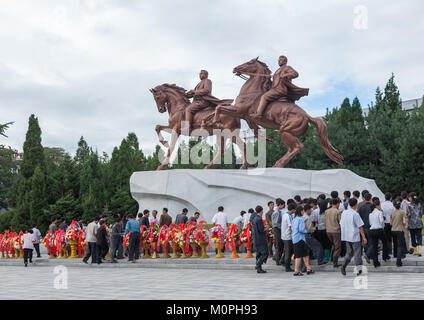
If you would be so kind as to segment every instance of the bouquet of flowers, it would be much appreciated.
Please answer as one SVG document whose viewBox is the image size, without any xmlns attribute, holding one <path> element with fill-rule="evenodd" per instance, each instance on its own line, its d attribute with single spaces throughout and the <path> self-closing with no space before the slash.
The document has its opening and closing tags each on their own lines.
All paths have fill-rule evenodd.
<svg viewBox="0 0 424 320">
<path fill-rule="evenodd" d="M 10 233 L 9 231 L 7 238 L 5 240 L 4 245 L 7 251 L 11 254 L 12 254 L 13 248 L 13 239 L 14 239 L 16 235 L 12 230 Z"/>
<path fill-rule="evenodd" d="M 6 236 L 5 234 L 3 235 L 4 234 L 0 234 L 0 250 L 3 254 L 4 253 L 4 249 L 3 244 L 4 246 L 4 240 Z"/>
<path fill-rule="evenodd" d="M 167 225 L 163 225 L 159 230 L 158 241 L 157 239 L 158 246 L 157 244 L 158 249 L 161 245 L 163 249 L 164 248 L 165 248 L 170 245 L 169 244 L 168 230 L 168 226 Z"/>
<path fill-rule="evenodd" d="M 252 237 L 250 229 L 251 227 L 251 223 L 249 223 L 245 229 L 243 231 L 240 237 L 240 242 L 248 249 L 252 248 L 251 247 L 251 237 Z"/>
<path fill-rule="evenodd" d="M 158 252 L 159 250 L 159 246 L 157 246 L 157 244 L 160 232 L 159 226 L 155 223 L 157 222 L 153 222 L 151 225 L 147 236 L 149 240 L 152 247 L 152 251 L 156 249 Z"/>
<path fill-rule="evenodd" d="M 65 241 L 67 242 L 76 241 L 78 236 L 77 233 L 79 229 L 79 227 L 76 221 L 72 221 L 72 222 L 68 227 L 65 234 Z"/>
<path fill-rule="evenodd" d="M 85 245 L 86 233 L 85 229 L 82 229 L 78 231 L 77 234 L 78 239 L 77 244 L 78 255 L 81 257 L 82 257 L 82 249 Z"/>
<path fill-rule="evenodd" d="M 11 253 L 11 245 L 10 247 L 11 241 L 11 236 L 9 231 L 5 229 L 4 233 L 1 238 L 0 243 L 0 249 L 3 254 L 6 253 Z"/>
<path fill-rule="evenodd" d="M 209 229 L 207 224 L 206 221 L 202 220 L 204 221 L 200 221 L 196 228 L 194 229 L 193 233 L 194 241 L 199 245 L 206 242 L 209 243 Z"/>
<path fill-rule="evenodd" d="M 265 220 L 263 220 L 264 225 L 265 229 L 266 237 L 267 235 L 267 240 L 273 242 L 273 235 L 272 228 L 269 223 Z"/>
<path fill-rule="evenodd" d="M 22 250 L 23 246 L 23 237 L 22 239 L 23 234 L 21 230 L 21 232 L 13 238 L 13 246 L 15 250 L 20 251 Z"/>
<path fill-rule="evenodd" d="M 166 236 L 165 241 L 169 241 L 173 244 L 175 243 L 174 240 L 176 231 L 177 231 L 175 224 L 172 223 L 167 230 L 167 232 Z"/>
<path fill-rule="evenodd" d="M 66 246 L 66 243 L 63 230 L 61 228 L 54 233 L 53 240 L 53 247 L 57 253 L 58 252 L 60 256 L 62 253 L 63 248 L 67 247 Z"/>
<path fill-rule="evenodd" d="M 140 252 L 143 247 L 148 246 L 149 248 L 150 244 L 148 237 L 149 229 L 148 231 L 145 225 L 142 225 L 140 228 L 140 247 L 139 245 Z"/>
<path fill-rule="evenodd" d="M 44 246 L 48 249 L 47 250 L 50 255 L 54 255 L 56 253 L 53 246 L 53 235 L 50 230 L 49 230 L 45 237 L 44 236 L 43 242 Z"/>
<path fill-rule="evenodd" d="M 196 224 L 197 223 L 192 221 L 187 225 L 186 232 L 186 241 L 190 242 L 188 243 L 191 244 L 196 244 L 195 237 Z"/>
<path fill-rule="evenodd" d="M 233 250 L 236 250 L 237 245 L 239 241 L 240 233 L 238 226 L 236 224 L 232 224 L 231 227 L 228 228 L 228 230 L 226 238 L 226 250 L 229 251 L 229 244 L 231 243 Z"/>
<path fill-rule="evenodd" d="M 184 230 L 181 228 L 177 228 L 175 231 L 173 238 L 173 242 L 178 246 L 184 246 Z"/>
<path fill-rule="evenodd" d="M 130 234 L 128 231 L 127 235 L 124 236 L 123 241 L 123 248 L 127 248 L 129 245 L 129 240 Z"/>
<path fill-rule="evenodd" d="M 225 234 L 221 225 L 217 224 L 217 225 L 210 229 L 210 240 L 214 242 L 215 243 L 219 242 L 219 248 L 222 249 L 223 245 L 224 237 L 225 239 Z"/>
</svg>

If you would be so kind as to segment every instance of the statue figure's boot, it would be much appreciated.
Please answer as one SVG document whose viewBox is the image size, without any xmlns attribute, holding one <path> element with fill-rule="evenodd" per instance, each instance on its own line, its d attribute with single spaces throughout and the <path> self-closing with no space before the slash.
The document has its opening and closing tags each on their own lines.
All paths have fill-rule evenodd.
<svg viewBox="0 0 424 320">
<path fill-rule="evenodd" d="M 267 104 L 267 100 L 262 96 L 260 100 L 258 108 L 255 115 L 253 116 L 256 118 L 261 118 L 263 117 L 263 113 L 265 110 Z"/>
</svg>

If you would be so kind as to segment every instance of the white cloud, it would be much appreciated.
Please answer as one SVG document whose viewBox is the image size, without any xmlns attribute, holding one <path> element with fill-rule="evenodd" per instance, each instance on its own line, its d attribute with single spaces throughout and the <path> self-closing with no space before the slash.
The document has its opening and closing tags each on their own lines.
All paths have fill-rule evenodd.
<svg viewBox="0 0 424 320">
<path fill-rule="evenodd" d="M 207 69 L 213 82 L 214 95 L 223 98 L 234 98 L 243 82 L 231 73 L 233 67 L 257 56 L 275 71 L 279 54 L 287 54 L 290 63 L 300 74 L 295 84 L 310 88 L 310 95 L 299 102 L 312 116 L 339 104 L 345 96 L 358 95 L 364 107 L 369 103 L 376 86 L 383 86 L 392 72 L 396 75 L 396 81 L 404 99 L 419 97 L 424 93 L 424 67 L 422 63 L 424 24 L 421 17 L 424 7 L 421 0 L 401 1 L 346 1 L 324 0 L 319 2 L 268 0 L 259 2 L 238 0 L 205 2 L 194 1 L 136 1 L 130 0 L 94 1 L 77 1 L 73 0 L 36 2 L 23 1 L 3 2 L 0 8 L 0 122 L 17 121 L 8 131 L 9 139 L 0 141 L 22 150 L 29 115 L 34 112 L 39 118 L 43 133 L 43 143 L 48 146 L 62 146 L 73 153 L 80 135 L 84 135 L 90 145 L 108 153 L 131 131 L 136 132 L 145 152 L 150 153 L 157 142 L 154 125 L 167 122 L 167 116 L 156 113 L 156 107 L 148 88 L 167 82 L 176 83 L 189 89 L 197 83 L 199 69 Z M 358 5 L 364 5 L 368 10 L 368 29 L 358 30 L 353 27 L 354 9 Z"/>
</svg>

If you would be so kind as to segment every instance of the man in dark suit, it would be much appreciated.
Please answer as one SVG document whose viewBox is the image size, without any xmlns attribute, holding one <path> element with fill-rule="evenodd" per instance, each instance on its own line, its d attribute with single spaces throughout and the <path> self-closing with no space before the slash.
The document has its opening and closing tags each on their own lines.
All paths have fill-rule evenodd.
<svg viewBox="0 0 424 320">
<path fill-rule="evenodd" d="M 99 264 L 104 263 L 101 261 L 103 257 L 105 252 L 107 253 L 108 248 L 107 233 L 105 226 L 106 226 L 105 221 L 103 220 L 99 220 L 100 226 L 97 232 L 96 249 L 96 262 Z"/>
<path fill-rule="evenodd" d="M 257 273 L 266 273 L 266 271 L 262 269 L 262 264 L 267 262 L 268 254 L 268 250 L 267 239 L 264 225 L 262 220 L 263 210 L 262 206 L 257 206 L 255 210 L 256 212 L 252 221 L 253 230 L 256 248 L 256 267 Z"/>
<path fill-rule="evenodd" d="M 195 222 L 197 226 L 197 222 L 200 216 L 200 213 L 199 212 L 195 212 L 192 218 L 191 216 L 188 221 L 188 223 L 193 222 Z"/>
<path fill-rule="evenodd" d="M 188 220 L 187 213 L 188 215 L 188 209 L 186 208 L 185 207 L 182 211 L 182 213 L 178 214 L 175 221 L 176 226 L 178 226 L 180 224 L 186 224 Z"/>
<path fill-rule="evenodd" d="M 113 263 L 117 263 L 117 258 L 116 254 L 118 250 L 119 253 L 119 251 L 120 246 L 122 246 L 123 239 L 122 235 L 123 235 L 122 223 L 122 219 L 118 219 L 118 220 L 112 229 L 112 233 L 110 239 L 110 246 L 111 262 Z"/>
<path fill-rule="evenodd" d="M 168 214 L 168 210 L 167 208 L 163 208 L 162 214 L 159 221 L 159 225 L 160 229 L 163 225 L 167 225 L 169 228 L 169 226 L 172 222 L 172 217 Z"/>
<path fill-rule="evenodd" d="M 149 214 L 149 210 L 145 209 L 143 212 L 143 216 L 140 220 L 140 228 L 143 225 L 147 226 L 146 227 L 146 229 L 149 229 L 150 227 L 149 218 L 148 220 Z"/>
</svg>

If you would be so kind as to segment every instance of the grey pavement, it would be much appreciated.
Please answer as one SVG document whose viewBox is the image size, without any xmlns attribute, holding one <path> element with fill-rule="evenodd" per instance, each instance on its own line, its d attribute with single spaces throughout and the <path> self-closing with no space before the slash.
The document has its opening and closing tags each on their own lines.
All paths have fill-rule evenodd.
<svg viewBox="0 0 424 320">
<path fill-rule="evenodd" d="M 54 266 L 37 266 L 32 265 L 28 267 L 0 266 L 1 282 L 0 299 L 184 299 L 206 300 L 211 299 L 227 299 L 231 300 L 244 299 L 423 299 L 424 274 L 416 273 L 371 273 L 358 277 L 351 271 L 346 277 L 334 272 L 319 272 L 301 277 L 293 277 L 292 273 L 271 270 L 265 274 L 258 274 L 253 270 L 206 270 L 184 269 L 162 269 L 148 268 L 138 269 L 116 268 L 66 268 L 67 276 L 67 289 L 55 289 L 55 278 L 64 274 L 55 272 Z"/>
</svg>

